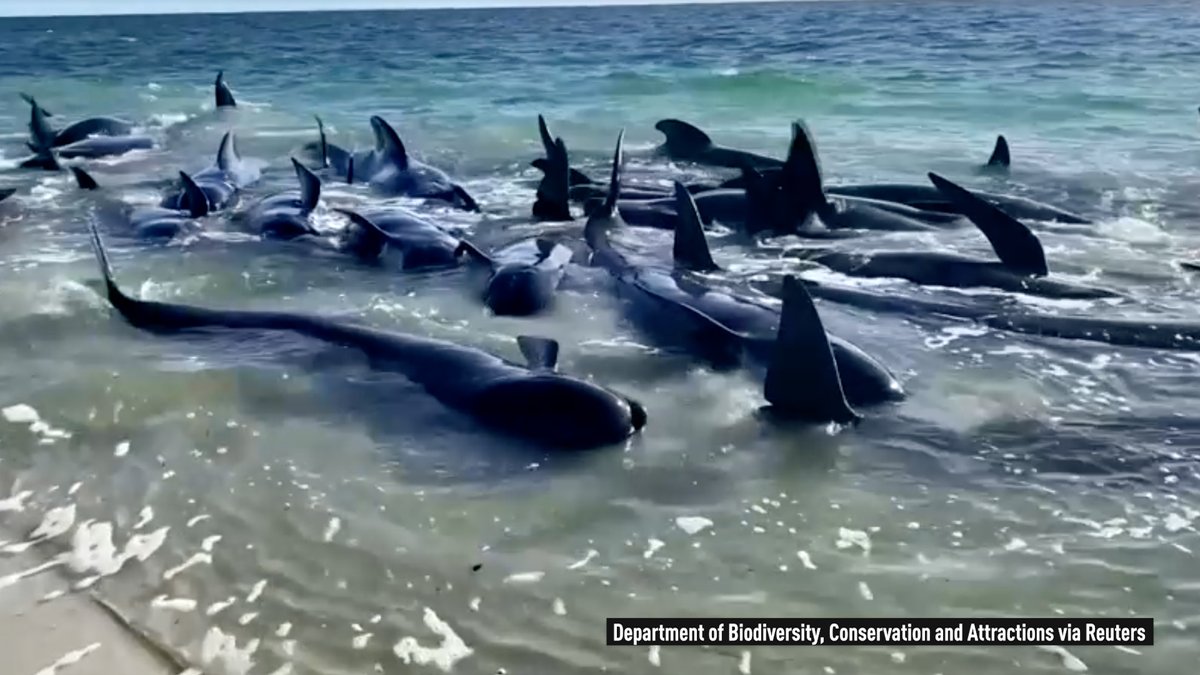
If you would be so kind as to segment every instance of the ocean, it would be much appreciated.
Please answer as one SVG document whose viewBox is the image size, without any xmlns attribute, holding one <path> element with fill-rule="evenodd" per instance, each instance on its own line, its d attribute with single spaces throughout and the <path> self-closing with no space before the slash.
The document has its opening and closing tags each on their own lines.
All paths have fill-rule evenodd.
<svg viewBox="0 0 1200 675">
<path fill-rule="evenodd" d="M 562 342 L 562 370 L 594 377 L 645 402 L 651 423 L 625 446 L 564 458 L 532 457 L 470 426 L 405 382 L 378 376 L 340 351 L 264 333 L 224 340 L 171 339 L 130 328 L 100 299 L 86 229 L 91 203 L 67 174 L 21 170 L 30 93 L 60 120 L 102 114 L 130 119 L 162 147 L 86 164 L 100 183 L 133 203 L 152 203 L 178 172 L 211 164 L 224 126 L 210 124 L 213 77 L 222 69 L 240 104 L 235 121 L 240 153 L 266 163 L 252 197 L 295 186 L 288 158 L 316 137 L 316 114 L 339 145 L 367 147 L 371 114 L 390 120 L 411 152 L 455 175 L 483 206 L 482 214 L 414 206 L 490 246 L 540 231 L 528 222 L 541 150 L 535 118 L 541 113 L 582 170 L 604 176 L 618 131 L 625 129 L 630 173 L 661 179 L 712 173 L 650 157 L 659 118 L 692 121 L 723 145 L 783 156 L 793 120 L 803 120 L 815 137 L 827 183 L 923 182 L 929 170 L 976 188 L 1028 196 L 1088 215 L 1092 225 L 1035 224 L 1055 276 L 1122 290 L 1123 302 L 1016 299 L 1040 312 L 1197 320 L 1198 280 L 1173 262 L 1200 258 L 1200 15 L 1189 2 L 869 2 L 23 19 L 0 19 L 0 186 L 17 188 L 0 212 L 0 538 L 54 559 L 76 589 L 98 592 L 166 648 L 209 673 L 658 673 L 998 673 L 1026 672 L 1179 673 L 1197 663 L 1200 387 L 1196 355 L 1018 335 L 938 316 L 900 317 L 819 301 L 825 326 L 886 362 L 910 393 L 907 401 L 873 410 L 853 429 L 771 430 L 755 417 L 761 383 L 656 352 L 623 322 L 606 294 L 566 289 L 550 317 L 526 319 L 490 317 L 451 274 L 391 275 L 326 256 L 218 232 L 180 246 L 110 241 L 119 282 L 141 297 L 219 307 L 312 311 L 462 342 L 516 359 L 515 335 L 544 334 Z M 1154 647 L 661 647 L 605 647 L 606 616 L 745 617 L 1154 617 Z M 733 279 L 800 271 L 816 280 L 853 281 L 779 256 L 780 240 L 757 246 L 715 232 L 713 254 Z M 873 234 L 830 244 L 855 250 L 913 249 L 989 253 L 978 231 Z M 618 240 L 637 255 L 666 260 L 670 233 L 639 230 Z M 978 173 L 999 133 L 1012 144 L 1012 171 L 1003 177 Z M 376 203 L 356 186 L 325 185 L 326 205 Z M 922 293 L 904 281 L 856 281 L 884 294 Z M 941 289 L 941 297 L 982 298 L 980 291 Z M 341 221 L 323 205 L 316 220 L 333 228 Z"/>
</svg>

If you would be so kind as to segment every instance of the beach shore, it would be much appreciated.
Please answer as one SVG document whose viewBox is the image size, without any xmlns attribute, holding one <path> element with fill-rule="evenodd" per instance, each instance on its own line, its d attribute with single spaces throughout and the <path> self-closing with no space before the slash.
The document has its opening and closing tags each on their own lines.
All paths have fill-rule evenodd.
<svg viewBox="0 0 1200 675">
<path fill-rule="evenodd" d="M 52 675 L 56 673 L 77 675 L 174 675 L 184 670 L 115 618 L 91 592 L 71 592 L 65 579 L 51 570 L 27 578 L 0 590 L 0 651 L 4 656 L 3 672 L 15 675 Z M 44 560 L 32 553 L 0 556 L 0 578 L 43 564 Z"/>
</svg>

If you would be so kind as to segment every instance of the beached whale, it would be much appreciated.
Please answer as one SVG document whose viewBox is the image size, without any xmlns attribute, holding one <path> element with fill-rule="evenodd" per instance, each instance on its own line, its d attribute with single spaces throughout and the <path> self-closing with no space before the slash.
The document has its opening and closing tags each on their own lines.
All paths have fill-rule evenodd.
<svg viewBox="0 0 1200 675">
<path fill-rule="evenodd" d="M 519 365 L 485 351 L 436 339 L 377 329 L 329 318 L 298 313 L 210 309 L 180 304 L 139 300 L 126 294 L 117 285 L 100 235 L 93 223 L 91 228 L 94 249 L 100 266 L 109 303 L 130 325 L 159 334 L 222 330 L 232 331 L 261 330 L 284 331 L 363 352 L 373 369 L 400 374 L 416 384 L 441 403 L 498 432 L 527 440 L 551 450 L 584 450 L 619 444 L 640 431 L 647 422 L 647 412 L 639 402 L 600 385 L 556 370 L 559 346 L 555 340 L 527 335 L 516 338 L 527 363 Z"/>
</svg>

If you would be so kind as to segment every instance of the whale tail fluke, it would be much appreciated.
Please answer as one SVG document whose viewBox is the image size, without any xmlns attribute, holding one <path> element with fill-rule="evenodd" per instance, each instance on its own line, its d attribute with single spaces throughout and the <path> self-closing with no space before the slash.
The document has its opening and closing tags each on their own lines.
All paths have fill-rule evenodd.
<svg viewBox="0 0 1200 675">
<path fill-rule="evenodd" d="M 570 209 L 570 169 L 567 149 L 562 138 L 558 138 L 547 146 L 544 168 L 544 176 L 537 189 L 536 196 L 532 211 L 535 218 L 542 221 L 559 222 L 568 222 L 572 220 Z"/>
<path fill-rule="evenodd" d="M 847 401 L 837 363 L 818 312 L 804 284 L 794 276 L 787 276 L 783 284 L 783 307 L 775 343 L 764 385 L 764 397 L 770 405 L 768 411 L 776 418 L 809 422 L 849 424 L 862 419 Z"/>
<path fill-rule="evenodd" d="M 1049 272 L 1043 247 L 1037 235 L 1027 226 L 997 207 L 960 186 L 930 171 L 928 177 L 941 194 L 945 197 L 985 235 L 1001 263 L 1014 272 L 1039 277 L 1046 276 Z"/>
</svg>

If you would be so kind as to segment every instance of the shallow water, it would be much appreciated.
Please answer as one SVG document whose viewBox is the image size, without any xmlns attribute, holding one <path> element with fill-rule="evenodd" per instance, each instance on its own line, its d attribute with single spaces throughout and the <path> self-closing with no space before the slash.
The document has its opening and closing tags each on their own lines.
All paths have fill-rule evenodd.
<svg viewBox="0 0 1200 675">
<path fill-rule="evenodd" d="M 753 417 L 760 393 L 748 377 L 711 373 L 643 347 L 602 293 L 566 292 L 552 316 L 534 321 L 487 317 L 455 275 L 386 275 L 331 257 L 211 233 L 181 246 L 155 247 L 109 238 L 120 283 L 143 296 L 215 306 L 314 310 L 455 340 L 516 357 L 512 335 L 538 332 L 562 341 L 564 370 L 592 376 L 646 402 L 652 423 L 627 446 L 566 458 L 540 458 L 472 428 L 403 381 L 371 374 L 359 360 L 315 343 L 267 335 L 171 340 L 137 332 L 112 316 L 90 286 L 98 276 L 84 235 L 89 206 L 65 175 L 4 171 L 0 184 L 22 188 L 0 212 L 0 521 L 15 545 L 45 552 L 76 583 L 93 586 L 172 649 L 214 673 L 335 673 L 439 671 L 474 673 L 699 672 L 1045 673 L 1078 666 L 1062 655 L 1032 648 L 605 648 L 605 616 L 1154 616 L 1157 644 L 1141 649 L 1069 648 L 1093 672 L 1181 673 L 1196 663 L 1197 429 L 1196 356 L 1002 334 L 932 316 L 916 322 L 820 302 L 827 327 L 887 361 L 911 393 L 906 403 L 872 411 L 862 427 L 840 433 L 768 430 Z M 1200 18 L 1188 3 L 858 3 L 777 5 L 29 20 L 0 21 L 0 129 L 5 167 L 19 159 L 28 109 L 14 93 L 28 90 L 56 115 L 119 114 L 167 141 L 164 149 L 95 164 L 95 177 L 130 200 L 149 203 L 178 170 L 206 167 L 225 124 L 236 124 L 243 154 L 270 162 L 252 197 L 294 185 L 287 157 L 316 135 L 311 115 L 320 113 L 342 145 L 366 144 L 370 113 L 391 119 L 412 151 L 458 175 L 486 209 L 481 217 L 417 206 L 491 244 L 527 235 L 539 112 L 586 170 L 601 175 L 620 127 L 633 151 L 659 142 L 653 122 L 672 115 L 697 123 L 722 144 L 781 155 L 792 118 L 804 118 L 817 138 L 828 182 L 921 181 L 929 169 L 977 187 L 1041 198 L 1097 219 L 1093 227 L 1037 225 L 1056 273 L 1126 290 L 1134 299 L 1114 304 L 1024 302 L 1048 311 L 1197 318 L 1197 282 L 1170 265 L 1200 250 L 1196 100 Z M 986 253 L 983 237 L 966 232 L 867 236 L 838 246 L 943 248 Z M 786 271 L 794 262 L 714 236 L 716 260 L 739 275 Z M 242 106 L 234 120 L 211 121 L 211 79 L 222 67 Z M 1014 167 L 1009 179 L 975 176 L 998 132 L 1012 143 Z M 320 219 L 335 224 L 326 207 L 378 202 L 352 186 L 327 185 Z M 629 170 L 664 178 L 689 169 L 632 157 Z M 669 238 L 651 232 L 621 243 L 663 257 Z"/>
</svg>

